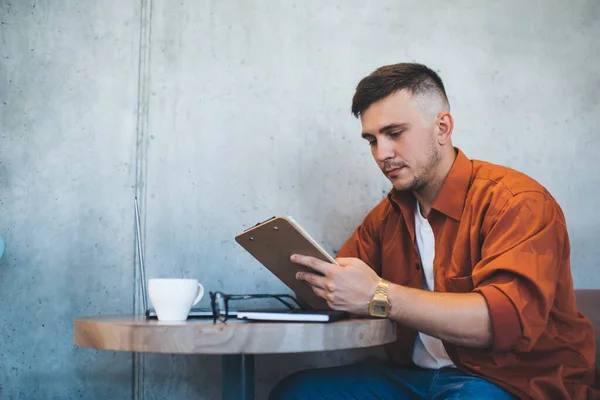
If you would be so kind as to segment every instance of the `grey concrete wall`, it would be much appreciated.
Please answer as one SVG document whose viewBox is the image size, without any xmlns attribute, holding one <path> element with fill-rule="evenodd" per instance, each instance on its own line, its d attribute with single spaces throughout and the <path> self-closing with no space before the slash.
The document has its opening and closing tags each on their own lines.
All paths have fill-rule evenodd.
<svg viewBox="0 0 600 400">
<path fill-rule="evenodd" d="M 133 271 L 132 202 L 135 180 L 139 6 L 137 2 L 64 0 L 59 2 L 19 1 L 0 1 L 0 233 L 7 241 L 6 255 L 0 262 L 0 399 L 131 398 L 132 355 L 127 353 L 101 353 L 72 346 L 72 320 L 75 316 L 108 313 L 131 313 L 133 297 Z"/>
<path fill-rule="evenodd" d="M 279 292 L 287 289 L 234 243 L 235 234 L 258 221 L 276 215 L 294 215 L 332 254 L 388 188 L 360 136 L 360 125 L 349 113 L 350 100 L 357 81 L 380 65 L 402 61 L 421 61 L 437 69 L 445 81 L 456 121 L 455 142 L 468 156 L 505 164 L 528 173 L 548 187 L 564 208 L 571 233 L 575 286 L 600 288 L 599 216 L 595 211 L 600 188 L 597 127 L 600 123 L 600 53 L 595 41 L 600 35 L 600 5 L 596 0 L 529 4 L 505 2 L 311 1 L 77 1 L 46 2 L 0 0 L 0 232 L 7 240 L 7 254 L 0 262 L 0 398 L 126 398 L 219 399 L 220 365 L 218 357 L 144 356 L 79 349 L 72 345 L 72 318 L 82 315 L 129 313 L 139 309 L 139 292 L 135 286 L 132 199 L 136 192 L 142 200 L 148 277 L 198 277 L 208 289 L 232 292 Z M 340 364 L 379 352 L 375 350 L 257 357 L 257 398 L 262 399 L 280 377 L 302 368 Z"/>
</svg>

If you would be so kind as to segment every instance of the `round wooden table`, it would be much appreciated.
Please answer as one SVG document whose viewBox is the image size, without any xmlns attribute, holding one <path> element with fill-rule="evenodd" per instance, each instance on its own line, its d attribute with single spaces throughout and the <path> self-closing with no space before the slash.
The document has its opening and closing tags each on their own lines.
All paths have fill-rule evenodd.
<svg viewBox="0 0 600 400">
<path fill-rule="evenodd" d="M 213 323 L 211 319 L 191 318 L 184 322 L 172 323 L 149 319 L 142 315 L 120 315 L 77 318 L 74 322 L 74 345 L 104 350 L 177 354 L 222 354 L 223 391 L 223 400 L 248 400 L 254 397 L 254 354 L 311 352 L 378 346 L 396 340 L 395 324 L 386 319 L 348 319 L 330 323 L 274 322 L 248 322 L 232 319 L 224 323 Z"/>
</svg>

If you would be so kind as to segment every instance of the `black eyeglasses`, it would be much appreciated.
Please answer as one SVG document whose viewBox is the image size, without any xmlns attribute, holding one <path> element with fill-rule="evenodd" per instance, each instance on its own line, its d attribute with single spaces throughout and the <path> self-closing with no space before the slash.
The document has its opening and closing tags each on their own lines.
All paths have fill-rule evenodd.
<svg viewBox="0 0 600 400">
<path fill-rule="evenodd" d="M 216 323 L 217 319 L 222 322 L 224 322 L 228 319 L 229 313 L 229 300 L 240 300 L 257 299 L 272 298 L 277 300 L 291 310 L 298 308 L 304 311 L 304 308 L 293 296 L 285 294 L 249 294 L 235 295 L 225 294 L 221 292 L 209 292 L 213 317 L 213 322 Z M 290 299 L 295 305 L 295 306 L 289 302 L 283 299 Z"/>
</svg>

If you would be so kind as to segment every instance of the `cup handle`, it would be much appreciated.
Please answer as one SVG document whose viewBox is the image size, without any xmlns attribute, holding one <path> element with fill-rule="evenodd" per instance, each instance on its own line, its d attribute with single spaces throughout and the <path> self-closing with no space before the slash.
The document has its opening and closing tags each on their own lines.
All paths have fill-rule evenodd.
<svg viewBox="0 0 600 400">
<path fill-rule="evenodd" d="M 203 296 L 204 292 L 204 289 L 202 284 L 198 283 L 198 294 L 193 303 L 192 306 L 194 306 L 200 301 Z"/>
</svg>

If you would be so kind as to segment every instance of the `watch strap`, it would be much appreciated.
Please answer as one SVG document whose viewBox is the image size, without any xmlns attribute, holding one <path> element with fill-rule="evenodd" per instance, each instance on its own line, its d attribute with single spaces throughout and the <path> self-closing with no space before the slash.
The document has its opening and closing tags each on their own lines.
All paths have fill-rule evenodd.
<svg viewBox="0 0 600 400">
<path fill-rule="evenodd" d="M 390 282 L 382 278 L 379 282 L 376 288 L 374 296 L 384 296 L 387 300 L 388 294 L 388 288 L 390 284 Z"/>
</svg>

